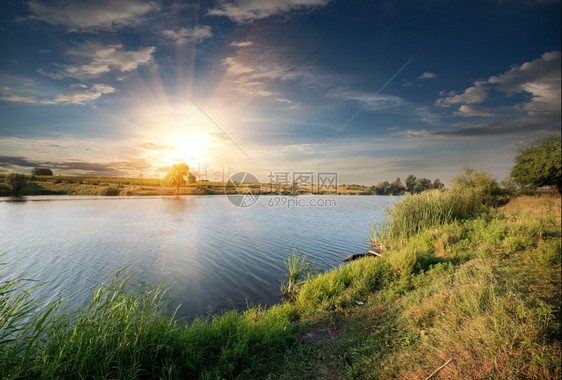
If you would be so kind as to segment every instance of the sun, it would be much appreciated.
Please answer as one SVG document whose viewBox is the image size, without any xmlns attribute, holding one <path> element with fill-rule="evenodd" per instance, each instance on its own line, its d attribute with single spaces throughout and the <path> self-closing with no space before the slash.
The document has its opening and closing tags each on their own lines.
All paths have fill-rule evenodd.
<svg viewBox="0 0 562 380">
<path fill-rule="evenodd" d="M 214 137 L 208 133 L 202 133 L 180 134 L 172 134 L 164 137 L 150 144 L 144 155 L 144 159 L 156 170 L 172 166 L 174 164 L 184 162 L 191 166 L 201 162 L 209 163 L 214 161 L 213 154 L 213 149 L 216 145 Z"/>
</svg>

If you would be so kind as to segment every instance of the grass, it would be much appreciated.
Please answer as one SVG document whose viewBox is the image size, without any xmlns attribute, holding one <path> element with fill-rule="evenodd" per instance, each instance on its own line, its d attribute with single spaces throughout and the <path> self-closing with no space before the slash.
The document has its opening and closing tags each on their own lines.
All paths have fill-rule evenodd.
<svg viewBox="0 0 562 380">
<path fill-rule="evenodd" d="M 10 378 L 215 378 L 328 379 L 425 378 L 444 365 L 432 378 L 560 378 L 562 349 L 559 334 L 561 323 L 561 252 L 560 197 L 519 197 L 499 209 L 465 206 L 471 202 L 447 209 L 450 205 L 447 193 L 430 193 L 410 198 L 392 214 L 391 226 L 402 226 L 392 239 L 400 239 L 380 258 L 364 258 L 323 273 L 307 275 L 309 265 L 297 251 L 285 261 L 289 272 L 286 283 L 293 291 L 289 301 L 267 308 L 256 306 L 242 312 L 232 311 L 223 315 L 200 319 L 188 324 L 176 319 L 168 310 L 165 291 L 157 288 L 126 291 L 127 278 L 119 274 L 112 282 L 97 289 L 88 308 L 65 314 L 60 314 L 60 301 L 40 313 L 31 296 L 33 284 L 19 279 L 5 281 L 0 289 L 0 375 Z M 379 232 L 377 238 L 385 238 L 385 232 Z"/>
</svg>

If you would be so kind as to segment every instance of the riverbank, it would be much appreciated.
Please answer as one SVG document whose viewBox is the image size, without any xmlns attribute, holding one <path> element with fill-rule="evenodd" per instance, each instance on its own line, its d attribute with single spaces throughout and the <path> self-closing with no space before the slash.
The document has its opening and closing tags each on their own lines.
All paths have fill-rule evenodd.
<svg viewBox="0 0 562 380">
<path fill-rule="evenodd" d="M 43 176 L 25 175 L 26 182 L 20 195 L 90 195 L 123 196 L 156 196 L 177 195 L 174 187 L 163 186 L 161 179 L 139 178 L 72 176 Z M 294 186 L 290 184 L 283 185 L 266 183 L 234 185 L 228 182 L 217 182 L 202 180 L 180 186 L 178 195 L 245 194 L 249 192 L 256 194 L 297 195 L 313 194 L 311 186 Z M 370 187 L 355 185 L 338 185 L 337 190 L 338 195 L 370 195 Z M 0 173 L 0 196 L 11 196 L 10 190 L 5 182 L 6 175 Z M 332 195 L 336 191 L 332 190 L 319 193 Z"/>
<path fill-rule="evenodd" d="M 126 279 L 119 275 L 113 283 L 100 288 L 93 297 L 89 308 L 71 314 L 57 315 L 57 304 L 50 310 L 38 316 L 23 280 L 2 284 L 0 288 L 0 375 L 11 378 L 115 377 L 120 378 L 335 378 L 425 378 L 444 365 L 433 378 L 557 378 L 561 375 L 560 354 L 560 197 L 518 197 L 498 209 L 465 208 L 445 213 L 445 217 L 401 226 L 392 236 L 378 235 L 389 246 L 382 258 L 364 258 L 298 282 L 294 300 L 268 308 L 252 307 L 243 313 L 233 312 L 188 324 L 174 319 L 166 307 L 165 294 L 157 290 L 142 289 L 131 293 L 124 291 Z M 446 208 L 441 193 L 416 195 Z M 413 206 L 420 203 L 421 198 L 411 198 Z M 413 216 L 403 212 L 410 222 Z"/>
</svg>

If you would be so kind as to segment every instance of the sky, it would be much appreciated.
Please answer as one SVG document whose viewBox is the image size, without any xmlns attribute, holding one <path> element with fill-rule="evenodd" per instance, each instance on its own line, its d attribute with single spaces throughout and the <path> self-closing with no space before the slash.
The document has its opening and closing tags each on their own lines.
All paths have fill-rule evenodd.
<svg viewBox="0 0 562 380">
<path fill-rule="evenodd" d="M 387 1 L 321 0 L 111 1 L 32 0 L 20 1 L 3 0 L 0 9 L 0 173 L 30 172 L 34 166 L 48 166 L 58 175 L 123 176 L 161 178 L 174 163 L 186 162 L 200 179 L 221 180 L 234 172 L 247 171 L 265 183 L 272 173 L 337 172 L 338 183 L 372 184 L 413 174 L 447 183 L 467 167 L 488 171 L 500 180 L 508 176 L 518 149 L 527 145 L 538 145 L 548 136 L 561 134 L 561 46 L 560 1 L 536 0 L 484 0 L 462 1 L 435 0 Z"/>
</svg>

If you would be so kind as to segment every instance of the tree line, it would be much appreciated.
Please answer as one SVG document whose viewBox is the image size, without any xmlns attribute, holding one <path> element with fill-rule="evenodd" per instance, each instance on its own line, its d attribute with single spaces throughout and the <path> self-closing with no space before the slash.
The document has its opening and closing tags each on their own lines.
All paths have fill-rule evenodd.
<svg viewBox="0 0 562 380">
<path fill-rule="evenodd" d="M 402 184 L 401 180 L 398 176 L 395 181 L 391 182 L 387 181 L 381 182 L 371 187 L 370 190 L 371 194 L 382 195 L 402 195 L 408 192 L 413 194 L 416 193 L 420 193 L 427 190 L 434 189 L 442 190 L 444 186 L 439 179 L 435 179 L 432 181 L 426 178 L 417 178 L 411 173 L 406 179 L 404 184 Z"/>
</svg>

